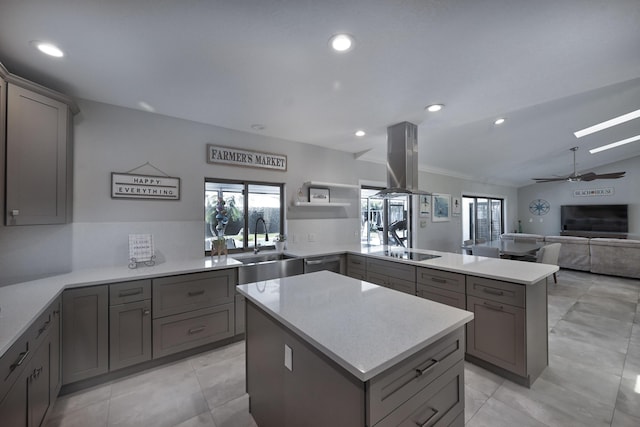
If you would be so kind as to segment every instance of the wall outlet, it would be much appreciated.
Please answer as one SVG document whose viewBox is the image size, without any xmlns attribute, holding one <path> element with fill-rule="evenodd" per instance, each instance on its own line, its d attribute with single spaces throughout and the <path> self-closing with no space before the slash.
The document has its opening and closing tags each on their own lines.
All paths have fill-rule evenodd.
<svg viewBox="0 0 640 427">
<path fill-rule="evenodd" d="M 285 344 L 284 347 L 284 363 L 285 367 L 291 371 L 292 371 L 292 350 L 289 346 Z"/>
<path fill-rule="evenodd" d="M 316 240 L 316 234 L 314 233 L 309 233 L 308 236 L 308 241 L 311 242 L 315 242 Z"/>
</svg>

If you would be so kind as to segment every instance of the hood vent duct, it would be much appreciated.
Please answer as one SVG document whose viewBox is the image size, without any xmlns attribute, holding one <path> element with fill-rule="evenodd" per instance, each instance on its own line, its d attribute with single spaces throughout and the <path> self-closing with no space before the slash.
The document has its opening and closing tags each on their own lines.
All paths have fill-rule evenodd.
<svg viewBox="0 0 640 427">
<path fill-rule="evenodd" d="M 378 198 L 391 198 L 399 196 L 414 195 L 428 195 L 432 194 L 418 189 L 418 158 L 417 125 L 407 122 L 401 122 L 387 128 L 387 188 L 379 192 L 371 197 Z"/>
</svg>

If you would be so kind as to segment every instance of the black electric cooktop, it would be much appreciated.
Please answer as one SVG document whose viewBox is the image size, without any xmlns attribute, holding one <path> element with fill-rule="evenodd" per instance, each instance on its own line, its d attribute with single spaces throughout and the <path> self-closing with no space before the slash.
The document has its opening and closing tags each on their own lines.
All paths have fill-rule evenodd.
<svg viewBox="0 0 640 427">
<path fill-rule="evenodd" d="M 373 252 L 372 251 L 371 255 L 387 256 L 392 258 L 409 260 L 418 261 L 422 261 L 440 257 L 441 256 L 413 252 L 406 250 L 383 250 L 385 251 Z"/>
</svg>

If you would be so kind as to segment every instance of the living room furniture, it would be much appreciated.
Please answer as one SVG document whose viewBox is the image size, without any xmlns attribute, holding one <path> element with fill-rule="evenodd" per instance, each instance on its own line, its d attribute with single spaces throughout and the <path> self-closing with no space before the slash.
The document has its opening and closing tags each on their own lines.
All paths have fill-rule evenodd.
<svg viewBox="0 0 640 427">
<path fill-rule="evenodd" d="M 558 259 L 562 244 L 560 243 L 551 243 L 540 248 L 536 255 L 536 261 L 540 263 L 548 264 L 553 265 L 558 265 Z M 554 279 L 554 283 L 558 284 L 557 283 L 557 277 L 555 271 L 553 274 Z"/>
<path fill-rule="evenodd" d="M 482 246 L 478 245 L 476 246 L 472 246 L 472 254 L 476 256 L 481 256 L 493 258 L 499 258 L 500 252 L 500 248 L 498 247 Z"/>
<path fill-rule="evenodd" d="M 595 273 L 636 278 L 640 278 L 640 240 L 619 239 L 605 238 L 594 238 L 590 240 L 590 272 Z"/>
<path fill-rule="evenodd" d="M 590 249 L 589 238 L 573 236 L 545 236 L 545 243 L 561 243 L 561 245 L 557 265 L 562 268 L 585 271 L 590 271 L 591 267 Z"/>
</svg>

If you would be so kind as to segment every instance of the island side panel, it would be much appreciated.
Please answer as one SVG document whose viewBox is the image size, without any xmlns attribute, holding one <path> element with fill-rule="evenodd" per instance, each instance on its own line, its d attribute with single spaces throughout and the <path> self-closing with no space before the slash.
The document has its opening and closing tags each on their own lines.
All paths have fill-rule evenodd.
<svg viewBox="0 0 640 427">
<path fill-rule="evenodd" d="M 247 333 L 246 339 L 247 351 L 247 391 L 250 396 L 250 411 L 259 427 L 279 426 L 296 426 L 323 427 L 329 425 L 339 427 L 365 426 L 365 384 L 313 348 L 254 304 L 247 299 L 246 319 Z M 285 367 L 285 344 L 292 350 L 292 371 Z"/>
<path fill-rule="evenodd" d="M 549 276 L 533 285 L 528 285 L 526 294 L 527 306 L 526 316 L 527 332 L 527 368 L 530 384 L 534 384 L 533 383 L 549 364 L 548 355 L 548 287 Z"/>
</svg>

